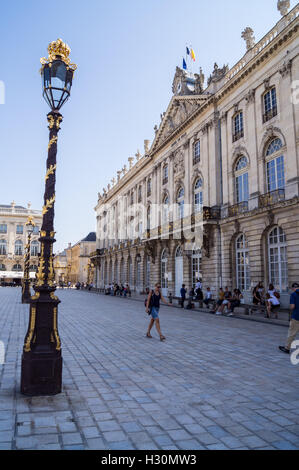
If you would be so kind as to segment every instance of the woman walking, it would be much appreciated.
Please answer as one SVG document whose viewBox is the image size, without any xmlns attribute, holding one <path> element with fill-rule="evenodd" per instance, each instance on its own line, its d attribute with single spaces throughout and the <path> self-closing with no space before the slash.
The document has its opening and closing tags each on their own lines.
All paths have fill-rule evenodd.
<svg viewBox="0 0 299 470">
<path fill-rule="evenodd" d="M 151 319 L 148 328 L 146 336 L 149 338 L 153 338 L 150 333 L 152 328 L 155 322 L 157 331 L 160 337 L 160 340 L 163 341 L 167 338 L 163 335 L 161 331 L 159 318 L 160 300 L 167 305 L 171 306 L 171 304 L 166 301 L 162 295 L 161 291 L 161 287 L 159 283 L 156 283 L 154 289 L 150 292 L 148 296 L 146 308 L 146 312 L 151 315 Z"/>
</svg>

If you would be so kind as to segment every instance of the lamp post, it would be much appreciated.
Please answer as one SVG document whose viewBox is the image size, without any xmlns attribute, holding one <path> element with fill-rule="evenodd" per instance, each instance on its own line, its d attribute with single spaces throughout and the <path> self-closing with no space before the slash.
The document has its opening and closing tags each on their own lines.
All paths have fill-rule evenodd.
<svg viewBox="0 0 299 470">
<path fill-rule="evenodd" d="M 22 303 L 30 303 L 31 296 L 30 287 L 30 277 L 29 273 L 30 257 L 30 248 L 31 238 L 35 224 L 32 216 L 29 216 L 26 224 L 28 237 L 27 242 L 24 259 L 24 273 L 22 289 Z"/>
<path fill-rule="evenodd" d="M 21 393 L 29 396 L 54 395 L 61 392 L 62 378 L 62 365 L 61 344 L 57 326 L 58 305 L 60 301 L 55 295 L 53 259 L 54 227 L 54 213 L 57 142 L 62 116 L 59 112 L 62 106 L 69 98 L 71 89 L 73 76 L 76 66 L 70 63 L 69 55 L 71 49 L 59 39 L 49 44 L 48 51 L 50 57 L 41 59 L 42 67 L 41 71 L 43 86 L 43 96 L 51 108 L 51 112 L 47 115 L 49 132 L 47 167 L 45 181 L 44 205 L 42 212 L 43 218 L 39 241 L 41 245 L 41 249 L 35 287 L 35 295 L 30 298 L 30 316 L 28 329 L 24 342 L 21 375 Z"/>
</svg>

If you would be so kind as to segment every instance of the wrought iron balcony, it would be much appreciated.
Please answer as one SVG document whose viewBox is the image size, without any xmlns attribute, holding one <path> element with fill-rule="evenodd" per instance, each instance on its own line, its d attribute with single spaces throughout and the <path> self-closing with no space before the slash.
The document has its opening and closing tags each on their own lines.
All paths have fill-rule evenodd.
<svg viewBox="0 0 299 470">
<path fill-rule="evenodd" d="M 259 205 L 261 208 L 269 206 L 285 200 L 285 190 L 283 189 L 276 189 L 278 190 L 271 191 L 263 195 L 259 195 Z"/>
<path fill-rule="evenodd" d="M 220 219 L 220 209 L 217 207 L 203 207 L 203 219 L 204 221 L 211 220 L 215 220 Z"/>
<path fill-rule="evenodd" d="M 248 201 L 243 201 L 239 203 L 228 207 L 228 216 L 231 217 L 241 214 L 248 211 Z"/>
<path fill-rule="evenodd" d="M 239 131 L 233 134 L 232 141 L 235 142 L 241 138 L 244 137 L 244 131 L 242 130 Z"/>
<path fill-rule="evenodd" d="M 277 108 L 275 105 L 274 107 L 267 111 L 265 112 L 267 113 L 263 114 L 263 123 L 264 123 L 268 121 L 273 118 L 273 117 L 277 115 Z"/>
</svg>

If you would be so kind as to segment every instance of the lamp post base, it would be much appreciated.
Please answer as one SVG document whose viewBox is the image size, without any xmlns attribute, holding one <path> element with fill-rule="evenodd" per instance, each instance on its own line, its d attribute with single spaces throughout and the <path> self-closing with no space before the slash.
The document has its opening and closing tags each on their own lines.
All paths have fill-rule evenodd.
<svg viewBox="0 0 299 470">
<path fill-rule="evenodd" d="M 38 353 L 23 353 L 22 360 L 21 391 L 22 394 L 30 396 L 55 395 L 61 393 L 62 383 L 62 359 L 61 355 L 57 356 L 56 354 L 46 353 Z"/>
</svg>

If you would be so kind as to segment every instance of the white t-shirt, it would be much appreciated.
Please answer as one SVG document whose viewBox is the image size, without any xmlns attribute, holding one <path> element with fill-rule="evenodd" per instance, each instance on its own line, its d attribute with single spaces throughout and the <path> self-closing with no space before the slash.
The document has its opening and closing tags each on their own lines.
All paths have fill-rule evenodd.
<svg viewBox="0 0 299 470">
<path fill-rule="evenodd" d="M 268 295 L 269 293 L 270 297 L 268 300 L 272 305 L 280 305 L 279 299 L 274 295 L 275 290 L 268 290 Z"/>
</svg>

